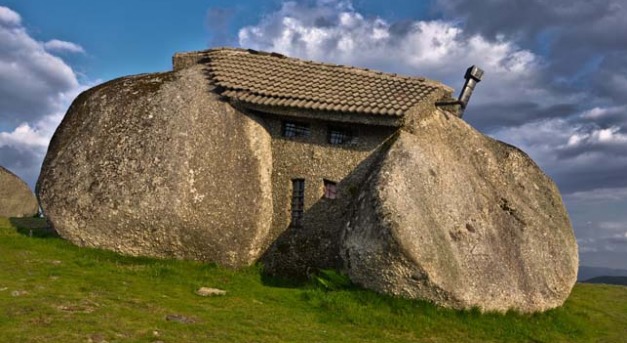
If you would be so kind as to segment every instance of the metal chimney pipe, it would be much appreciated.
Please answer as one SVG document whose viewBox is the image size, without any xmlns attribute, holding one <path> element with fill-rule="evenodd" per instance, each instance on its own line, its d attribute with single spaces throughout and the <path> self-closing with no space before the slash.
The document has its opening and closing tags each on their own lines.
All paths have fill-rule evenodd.
<svg viewBox="0 0 627 343">
<path fill-rule="evenodd" d="M 484 71 L 477 66 L 473 65 L 467 69 L 464 77 L 466 81 L 458 99 L 461 109 L 459 116 L 461 118 L 466 107 L 469 101 L 473 91 L 477 83 L 481 81 Z"/>
</svg>

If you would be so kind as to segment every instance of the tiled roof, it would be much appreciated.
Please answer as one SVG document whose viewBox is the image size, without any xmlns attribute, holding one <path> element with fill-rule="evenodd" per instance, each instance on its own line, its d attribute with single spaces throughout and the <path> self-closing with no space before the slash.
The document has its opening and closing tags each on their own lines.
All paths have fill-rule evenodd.
<svg viewBox="0 0 627 343">
<path fill-rule="evenodd" d="M 244 103 L 264 106 L 350 113 L 357 113 L 396 116 L 401 116 L 410 108 L 421 102 L 438 89 L 444 89 L 450 91 L 449 87 L 421 78 L 400 76 L 365 69 L 300 60 L 279 55 L 240 49 L 223 49 L 206 50 L 203 54 L 211 77 L 222 92 L 221 95 Z"/>
</svg>

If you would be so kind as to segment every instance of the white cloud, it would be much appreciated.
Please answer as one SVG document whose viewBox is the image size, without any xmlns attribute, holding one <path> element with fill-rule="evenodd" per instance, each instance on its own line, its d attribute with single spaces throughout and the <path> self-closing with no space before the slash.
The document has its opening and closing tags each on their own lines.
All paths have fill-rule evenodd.
<svg viewBox="0 0 627 343">
<path fill-rule="evenodd" d="M 25 121 L 30 122 L 38 120 L 43 116 L 60 111 L 66 105 L 62 102 L 66 95 L 75 91 L 80 85 L 76 75 L 71 67 L 60 58 L 44 50 L 44 43 L 38 41 L 29 35 L 25 28 L 21 26 L 6 28 L 0 25 L 0 121 L 6 125 L 16 126 Z"/>
<path fill-rule="evenodd" d="M 592 129 L 591 131 L 582 133 L 575 133 L 570 136 L 566 145 L 569 146 L 579 146 L 585 144 L 593 144 L 597 143 L 614 144 L 627 143 L 627 135 L 620 132 L 621 127 L 613 126 L 605 129 Z"/>
<path fill-rule="evenodd" d="M 17 127 L 13 132 L 0 132 L 0 147 L 9 146 L 19 149 L 28 148 L 43 148 L 47 147 L 50 138 L 47 134 L 43 133 L 41 129 L 32 127 L 28 123 L 23 123 Z"/>
<path fill-rule="evenodd" d="M 81 53 L 85 53 L 85 50 L 80 45 L 70 42 L 54 39 L 44 43 L 44 47 L 47 51 L 52 52 L 60 52 Z"/>
<path fill-rule="evenodd" d="M 31 36 L 22 24 L 20 14 L 0 5 L 0 164 L 15 172 L 31 185 L 35 182 L 50 139 L 70 103 L 79 92 L 85 89 L 87 85 L 81 84 L 71 66 L 51 52 L 85 52 L 78 44 L 53 39 L 45 43 L 38 40 Z"/>
<path fill-rule="evenodd" d="M 623 201 L 627 204 L 627 187 L 623 188 L 608 188 L 596 189 L 585 191 L 581 191 L 572 193 L 565 196 L 565 199 L 572 202 L 614 202 Z"/>
<path fill-rule="evenodd" d="M 461 83 L 464 70 L 470 65 L 477 64 L 486 70 L 487 79 L 482 83 L 483 93 L 489 93 L 492 97 L 509 95 L 515 91 L 532 96 L 542 95 L 537 87 L 530 88 L 543 66 L 542 59 L 531 52 L 520 48 L 503 37 L 495 41 L 489 41 L 478 35 L 467 37 L 456 23 L 442 20 L 418 21 L 403 24 L 391 23 L 380 18 L 367 18 L 355 11 L 348 1 L 319 1 L 315 7 L 289 2 L 284 3 L 279 11 L 265 17 L 259 24 L 242 28 L 239 32 L 239 42 L 242 47 L 273 51 L 300 58 L 366 67 L 407 74 L 425 76 L 456 84 Z M 486 82 L 490 90 L 485 89 Z"/>
<path fill-rule="evenodd" d="M 0 6 L 0 25 L 11 26 L 16 26 L 21 24 L 21 16 L 17 13 L 6 7 L 2 6 Z"/>
</svg>

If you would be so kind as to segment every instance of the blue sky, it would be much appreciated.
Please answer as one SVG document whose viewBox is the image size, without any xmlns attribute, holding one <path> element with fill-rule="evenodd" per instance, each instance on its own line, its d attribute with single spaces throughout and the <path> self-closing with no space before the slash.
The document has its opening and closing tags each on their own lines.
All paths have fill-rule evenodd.
<svg viewBox="0 0 627 343">
<path fill-rule="evenodd" d="M 280 1 L 213 1 L 135 0 L 99 2 L 71 0 L 0 0 L 0 163 L 34 185 L 50 138 L 72 100 L 81 91 L 101 82 L 124 75 L 169 70 L 172 53 L 225 45 L 276 51 L 294 57 L 359 66 L 437 79 L 459 90 L 465 68 L 472 64 L 480 65 L 486 72 L 465 115 L 467 121 L 482 132 L 522 148 L 557 182 L 567 205 L 580 246 L 582 264 L 627 268 L 627 97 L 627 35 L 616 34 L 627 31 L 627 4 L 620 0 L 530 2 L 525 0 L 469 1 L 455 0 L 407 1 L 340 0 Z"/>
</svg>

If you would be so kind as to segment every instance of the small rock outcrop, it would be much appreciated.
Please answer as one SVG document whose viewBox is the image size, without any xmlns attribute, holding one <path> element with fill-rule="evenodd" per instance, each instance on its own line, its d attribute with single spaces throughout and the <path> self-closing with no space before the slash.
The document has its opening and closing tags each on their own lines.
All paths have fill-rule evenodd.
<svg viewBox="0 0 627 343">
<path fill-rule="evenodd" d="M 429 300 L 441 305 L 458 309 L 476 307 L 486 311 L 506 311 L 512 309 L 524 312 L 541 311 L 560 306 L 568 296 L 576 280 L 578 261 L 576 240 L 558 190 L 552 181 L 520 150 L 482 135 L 460 119 L 435 111 L 417 119 L 411 132 L 401 131 L 386 157 L 373 171 L 360 193 L 342 243 L 346 267 L 351 280 L 365 287 L 384 293 Z"/>
<path fill-rule="evenodd" d="M 48 219 L 60 235 L 78 245 L 103 248 L 133 255 L 182 258 L 214 262 L 227 266 L 236 267 L 250 264 L 260 256 L 265 246 L 272 219 L 271 173 L 272 169 L 271 140 L 267 131 L 252 115 L 244 115 L 227 103 L 218 100 L 200 65 L 180 71 L 120 78 L 88 90 L 75 100 L 52 139 L 37 186 L 40 203 Z"/>
<path fill-rule="evenodd" d="M 38 213 L 39 207 L 35 196 L 27 184 L 17 176 L 8 170 L 0 166 L 0 217 L 32 217 Z"/>
</svg>

